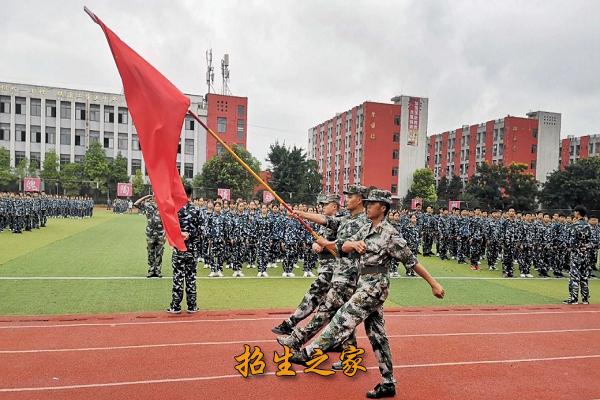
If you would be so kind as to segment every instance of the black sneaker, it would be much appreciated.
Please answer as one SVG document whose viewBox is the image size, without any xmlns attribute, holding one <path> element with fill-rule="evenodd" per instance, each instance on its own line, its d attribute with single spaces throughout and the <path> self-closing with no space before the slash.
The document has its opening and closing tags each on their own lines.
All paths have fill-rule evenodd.
<svg viewBox="0 0 600 400">
<path fill-rule="evenodd" d="M 171 307 L 165 311 L 169 312 L 167 313 L 174 314 L 179 314 L 181 313 L 181 309 L 179 308 L 175 308 Z"/>
<path fill-rule="evenodd" d="M 272 329 L 272 332 L 278 335 L 290 335 L 293 331 L 293 327 L 289 324 L 287 320 L 284 320 L 282 323 Z"/>
<path fill-rule="evenodd" d="M 589 305 L 589 300 L 585 299 L 587 300 L 582 300 L 582 304 L 587 305 Z"/>
<path fill-rule="evenodd" d="M 199 308 L 195 306 L 191 308 L 186 309 L 188 310 L 186 311 L 191 314 L 193 314 L 199 312 Z"/>
<path fill-rule="evenodd" d="M 377 384 L 373 390 L 367 392 L 367 398 L 373 398 L 373 399 L 389 397 L 394 397 L 396 393 L 395 385 L 390 383 L 383 384 Z"/>
<path fill-rule="evenodd" d="M 300 351 L 294 352 L 292 356 L 289 358 L 289 362 L 295 364 L 304 366 L 308 366 L 308 362 L 311 358 L 307 354 L 305 349 L 301 349 Z"/>
<path fill-rule="evenodd" d="M 343 370 L 343 364 L 341 360 L 332 364 L 332 370 Z"/>
<path fill-rule="evenodd" d="M 576 299 L 567 299 L 563 301 L 563 304 L 574 305 L 574 304 L 578 304 L 578 300 Z"/>
</svg>

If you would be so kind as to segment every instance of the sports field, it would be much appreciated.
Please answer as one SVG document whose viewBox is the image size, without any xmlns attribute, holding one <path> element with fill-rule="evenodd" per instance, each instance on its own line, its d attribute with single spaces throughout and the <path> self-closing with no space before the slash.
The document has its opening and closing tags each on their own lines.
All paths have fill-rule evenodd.
<svg viewBox="0 0 600 400">
<path fill-rule="evenodd" d="M 5 231 L 0 234 L 0 315 L 24 315 L 132 312 L 165 310 L 169 305 L 171 284 L 170 250 L 167 246 L 163 260 L 163 279 L 146 279 L 145 218 L 139 215 L 118 215 L 98 209 L 91 220 L 50 220 L 47 228 L 17 235 Z M 484 261 L 481 271 L 471 271 L 467 266 L 431 257 L 420 259 L 446 288 L 447 295 L 443 302 L 434 298 L 425 282 L 418 278 L 399 278 L 393 280 L 387 306 L 516 305 L 558 304 L 567 297 L 567 279 L 502 279 L 499 271 L 489 272 Z M 200 266 L 198 272 L 198 303 L 202 310 L 288 309 L 296 306 L 312 279 L 299 277 L 291 279 L 281 278 L 281 268 L 269 269 L 270 278 L 256 279 L 256 270 L 244 268 L 245 278 L 231 278 L 231 270 L 225 269 L 226 278 L 207 278 L 208 271 Z M 591 302 L 600 304 L 600 280 L 591 280 Z"/>
</svg>

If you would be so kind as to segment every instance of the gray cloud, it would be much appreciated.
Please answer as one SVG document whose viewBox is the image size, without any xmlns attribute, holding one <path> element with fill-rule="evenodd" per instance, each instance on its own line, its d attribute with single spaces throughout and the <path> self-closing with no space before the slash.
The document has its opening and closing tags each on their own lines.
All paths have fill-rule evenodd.
<svg viewBox="0 0 600 400">
<path fill-rule="evenodd" d="M 231 54 L 231 88 L 234 94 L 249 97 L 249 150 L 263 162 L 270 144 L 277 140 L 305 147 L 308 128 L 367 99 L 387 102 L 393 95 L 406 94 L 430 97 L 429 132 L 434 133 L 511 114 L 523 115 L 530 110 L 540 109 L 563 112 L 563 136 L 597 133 L 600 85 L 597 73 L 600 68 L 600 25 L 595 23 L 600 15 L 600 1 L 405 1 L 192 1 L 91 1 L 86 2 L 118 35 L 152 63 L 185 92 L 205 94 L 205 50 L 212 46 L 217 68 L 223 52 Z M 82 11 L 84 3 L 65 0 L 8 2 L 2 4 L 3 18 L 0 35 L 3 39 L 0 80 L 120 92 L 120 81 L 103 35 Z"/>
</svg>

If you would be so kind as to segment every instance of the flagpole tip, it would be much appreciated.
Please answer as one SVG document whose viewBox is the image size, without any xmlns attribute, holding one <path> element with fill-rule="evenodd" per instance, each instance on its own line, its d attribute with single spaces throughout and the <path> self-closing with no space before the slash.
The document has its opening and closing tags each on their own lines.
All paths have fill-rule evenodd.
<svg viewBox="0 0 600 400">
<path fill-rule="evenodd" d="M 96 15 L 86 6 L 84 6 L 84 10 L 90 17 L 94 22 L 98 23 L 98 19 Z"/>
</svg>

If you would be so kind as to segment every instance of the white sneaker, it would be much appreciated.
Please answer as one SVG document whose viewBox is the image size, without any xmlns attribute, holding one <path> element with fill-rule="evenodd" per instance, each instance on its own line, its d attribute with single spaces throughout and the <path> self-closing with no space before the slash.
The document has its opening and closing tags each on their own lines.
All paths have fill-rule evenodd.
<svg viewBox="0 0 600 400">
<path fill-rule="evenodd" d="M 207 276 L 212 277 L 216 277 L 217 275 L 217 273 L 216 272 L 212 272 Z"/>
<path fill-rule="evenodd" d="M 258 267 L 255 265 L 251 265 L 250 268 L 255 269 Z"/>
<path fill-rule="evenodd" d="M 262 277 L 262 272 L 258 272 L 257 275 L 257 277 Z"/>
<path fill-rule="evenodd" d="M 266 271 L 262 273 L 262 277 L 268 277 L 269 276 L 267 272 Z"/>
<path fill-rule="evenodd" d="M 237 271 L 237 277 L 244 277 L 244 275 L 241 271 Z"/>
<path fill-rule="evenodd" d="M 288 273 L 288 277 L 290 278 L 295 277 L 295 274 L 293 272 L 289 272 L 291 273 Z"/>
<path fill-rule="evenodd" d="M 521 279 L 522 278 L 526 278 L 526 275 L 524 274 L 520 274 Z"/>
<path fill-rule="evenodd" d="M 218 271 L 216 276 L 218 277 L 222 277 L 224 276 L 222 271 Z"/>
<path fill-rule="evenodd" d="M 204 264 L 204 267 L 202 268 L 207 269 L 209 268 L 209 265 L 208 264 Z"/>
<path fill-rule="evenodd" d="M 531 274 L 526 274 L 526 277 L 529 278 L 533 278 L 533 275 Z"/>
<path fill-rule="evenodd" d="M 301 267 L 297 264 L 294 264 L 294 268 L 298 269 Z"/>
<path fill-rule="evenodd" d="M 303 277 L 305 278 L 309 277 L 309 273 L 310 272 L 306 271 L 303 273 Z"/>
</svg>

